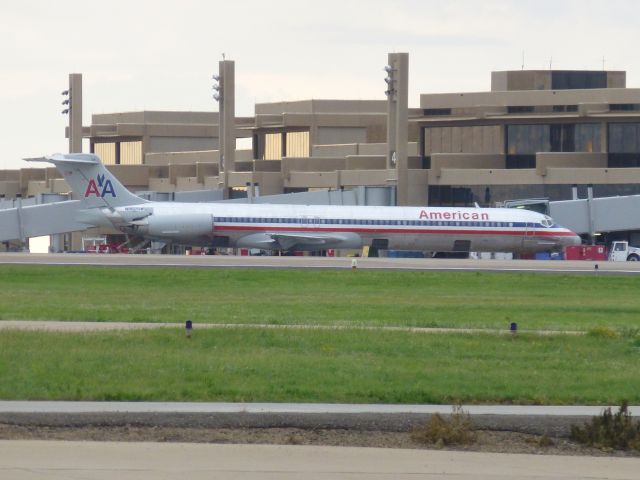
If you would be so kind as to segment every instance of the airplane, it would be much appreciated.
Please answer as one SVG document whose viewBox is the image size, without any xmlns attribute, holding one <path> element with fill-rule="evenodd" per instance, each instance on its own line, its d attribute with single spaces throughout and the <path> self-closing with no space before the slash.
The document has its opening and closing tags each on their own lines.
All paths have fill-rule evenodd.
<svg viewBox="0 0 640 480">
<path fill-rule="evenodd" d="M 559 251 L 565 246 L 581 244 L 581 238 L 573 232 L 556 224 L 549 216 L 523 209 L 501 208 L 344 206 L 158 202 L 145 200 L 128 191 L 106 168 L 97 155 L 82 153 L 52 155 L 24 160 L 47 162 L 55 165 L 72 189 L 75 197 L 81 199 L 81 207 L 74 220 L 89 227 L 105 227 L 114 228 L 126 234 L 151 240 L 190 246 L 247 248 L 290 251 L 295 250 L 315 251 L 327 249 L 359 249 L 365 246 L 381 249 L 416 250 L 435 252 L 507 252 L 522 253 Z"/>
</svg>

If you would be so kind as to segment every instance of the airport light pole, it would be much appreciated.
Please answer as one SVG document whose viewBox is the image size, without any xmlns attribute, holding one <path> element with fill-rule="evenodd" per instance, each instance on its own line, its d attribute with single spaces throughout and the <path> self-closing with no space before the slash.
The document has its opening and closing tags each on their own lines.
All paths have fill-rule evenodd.
<svg viewBox="0 0 640 480">
<path fill-rule="evenodd" d="M 219 71 L 218 75 L 213 75 L 212 79 L 216 82 L 213 87 L 214 92 L 213 97 L 218 103 L 219 107 L 219 150 L 220 154 L 219 169 L 219 175 L 223 177 L 224 198 L 228 198 L 229 194 L 229 173 L 235 171 L 235 65 L 234 61 L 224 60 L 219 62 Z"/>
<path fill-rule="evenodd" d="M 212 88 L 214 92 L 212 96 L 214 100 L 218 103 L 219 122 L 218 127 L 218 150 L 219 154 L 218 163 L 218 173 L 219 181 L 218 185 L 222 187 L 224 191 L 223 194 L 223 198 L 228 198 L 225 183 L 222 179 L 224 174 L 223 175 L 224 161 L 224 137 L 223 133 L 224 127 L 224 117 L 223 112 L 224 106 L 223 101 L 223 75 L 220 75 L 220 70 L 218 75 L 214 74 L 212 78 L 215 82 Z"/>
<path fill-rule="evenodd" d="M 408 151 L 408 53 L 389 53 L 388 62 L 384 69 L 387 74 L 385 81 L 387 87 L 385 93 L 387 97 L 387 143 L 388 147 L 387 160 L 387 168 L 396 170 L 397 185 L 396 192 L 396 204 L 400 206 L 409 205 Z"/>
<path fill-rule="evenodd" d="M 69 84 L 68 88 L 62 92 L 63 99 L 62 104 L 64 108 L 61 113 L 68 116 L 69 120 L 67 134 L 69 141 L 69 153 L 82 153 L 82 74 L 77 73 L 73 73 L 69 75 Z"/>
<path fill-rule="evenodd" d="M 66 129 L 66 135 L 68 138 L 68 149 L 69 153 L 82 153 L 82 74 L 78 73 L 70 73 L 68 88 L 61 92 L 63 109 L 61 113 L 68 116 L 68 125 Z M 65 234 L 56 234 L 50 236 L 50 250 L 54 252 L 59 252 L 64 250 L 65 239 Z"/>
</svg>

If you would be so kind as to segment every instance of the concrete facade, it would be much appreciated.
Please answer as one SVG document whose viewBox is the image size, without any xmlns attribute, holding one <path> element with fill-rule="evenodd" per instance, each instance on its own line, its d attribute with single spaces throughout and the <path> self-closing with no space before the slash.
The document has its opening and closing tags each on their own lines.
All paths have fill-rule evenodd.
<svg viewBox="0 0 640 480">
<path fill-rule="evenodd" d="M 567 200 L 572 198 L 571 185 L 593 185 L 595 196 L 639 194 L 640 145 L 636 141 L 636 129 L 640 121 L 640 89 L 625 88 L 625 72 L 518 71 L 514 72 L 492 72 L 492 91 L 449 94 L 423 94 L 420 98 L 421 116 L 411 119 L 419 124 L 421 156 L 429 168 L 429 203 L 433 205 L 480 203 L 490 205 L 510 198 L 547 197 L 552 200 Z M 560 88 L 553 89 L 553 80 L 555 72 Z M 585 88 L 570 88 L 577 84 Z"/>
<path fill-rule="evenodd" d="M 350 189 L 361 186 L 386 187 L 398 193 L 390 202 L 411 205 L 494 205 L 509 199 L 546 197 L 553 201 L 572 199 L 574 184 L 581 193 L 591 184 L 595 197 L 640 194 L 640 88 L 626 88 L 626 73 L 619 71 L 512 71 L 491 73 L 492 91 L 420 95 L 418 107 L 410 108 L 406 94 L 409 71 L 408 54 L 389 54 L 388 65 L 392 74 L 387 86 L 387 100 L 310 100 L 256 104 L 253 117 L 235 117 L 233 104 L 235 67 L 230 61 L 220 62 L 220 80 L 222 84 L 221 113 L 149 111 L 91 115 L 91 124 L 81 128 L 82 135 L 127 188 L 164 193 L 223 189 L 225 199 L 244 196 L 248 185 L 258 185 L 261 195 L 333 189 Z M 42 193 L 66 193 L 70 189 L 53 168 L 0 171 L 0 198 L 28 197 Z M 245 150 L 234 148 L 234 139 L 251 139 L 251 147 Z M 221 114 L 231 126 L 221 129 Z M 221 148 L 226 151 L 226 168 L 222 165 Z M 78 79 L 70 77 L 71 89 L 76 88 Z M 380 76 L 381 96 L 386 86 Z"/>
</svg>

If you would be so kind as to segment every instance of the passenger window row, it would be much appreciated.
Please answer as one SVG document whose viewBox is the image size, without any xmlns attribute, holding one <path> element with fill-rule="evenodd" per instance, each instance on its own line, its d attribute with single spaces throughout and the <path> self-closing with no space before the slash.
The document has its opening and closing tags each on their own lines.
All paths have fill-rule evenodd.
<svg viewBox="0 0 640 480">
<path fill-rule="evenodd" d="M 320 219 L 265 217 L 214 217 L 214 223 L 245 223 L 268 224 L 290 224 L 313 225 L 347 225 L 370 226 L 413 226 L 426 227 L 430 226 L 449 227 L 453 226 L 466 227 L 474 227 L 497 228 L 520 227 L 539 228 L 541 224 L 531 224 L 508 222 L 452 221 L 401 220 L 348 219 Z M 546 227 L 551 225 L 543 225 Z"/>
</svg>

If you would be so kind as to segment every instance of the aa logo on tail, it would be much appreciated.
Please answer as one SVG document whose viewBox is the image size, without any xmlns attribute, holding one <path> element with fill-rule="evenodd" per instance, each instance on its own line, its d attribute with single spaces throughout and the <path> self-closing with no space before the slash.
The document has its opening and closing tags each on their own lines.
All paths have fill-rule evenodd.
<svg viewBox="0 0 640 480">
<path fill-rule="evenodd" d="M 85 194 L 85 198 L 89 197 L 93 195 L 97 197 L 101 197 L 103 198 L 108 195 L 115 197 L 117 197 L 110 179 L 105 179 L 105 175 L 98 175 L 97 180 L 91 179 L 88 184 Z"/>
</svg>

